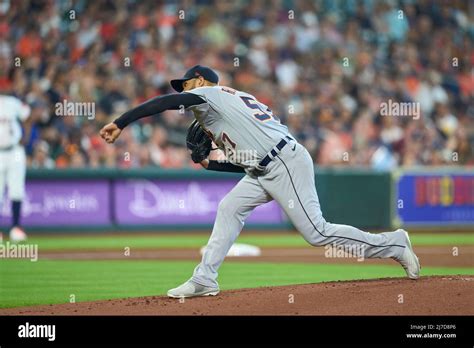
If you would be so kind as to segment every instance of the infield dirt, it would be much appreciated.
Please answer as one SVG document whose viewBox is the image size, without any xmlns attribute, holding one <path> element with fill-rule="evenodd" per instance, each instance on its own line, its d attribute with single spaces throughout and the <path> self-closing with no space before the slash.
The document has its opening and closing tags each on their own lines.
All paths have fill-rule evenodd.
<svg viewBox="0 0 474 348">
<path fill-rule="evenodd" d="M 114 259 L 115 260 L 132 259 L 145 260 L 143 259 L 166 260 L 194 260 L 198 263 L 201 257 L 198 249 L 161 248 L 146 250 L 147 249 L 133 250 L 129 255 L 124 256 L 123 250 L 84 250 L 50 251 L 40 253 L 41 259 L 98 260 Z M 262 253 L 260 256 L 240 257 L 229 257 L 225 260 L 243 262 L 277 262 L 281 263 L 290 262 L 297 262 L 331 264 L 342 264 L 359 263 L 355 258 L 345 257 L 338 257 L 336 258 L 326 257 L 324 248 L 315 248 L 309 247 L 296 247 L 288 248 L 266 247 L 261 249 Z M 423 266 L 460 267 L 472 267 L 474 258 L 474 246 L 469 245 L 458 247 L 458 254 L 454 257 L 451 246 L 418 246 L 415 250 Z M 365 259 L 363 263 L 376 264 L 387 264 L 387 260 L 377 259 Z"/>
</svg>

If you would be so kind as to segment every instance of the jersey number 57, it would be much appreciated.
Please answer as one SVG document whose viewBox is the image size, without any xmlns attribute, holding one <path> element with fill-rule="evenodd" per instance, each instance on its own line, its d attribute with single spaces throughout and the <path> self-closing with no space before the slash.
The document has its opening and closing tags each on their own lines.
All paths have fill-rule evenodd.
<svg viewBox="0 0 474 348">
<path fill-rule="evenodd" d="M 267 121 L 271 119 L 275 120 L 279 122 L 279 119 L 275 116 L 274 116 L 272 112 L 268 107 L 264 110 L 261 105 L 264 105 L 259 103 L 254 99 L 250 97 L 245 96 L 241 96 L 239 97 L 243 100 L 247 107 L 254 110 L 258 110 L 257 112 L 253 113 L 253 116 L 258 120 L 263 122 Z"/>
</svg>

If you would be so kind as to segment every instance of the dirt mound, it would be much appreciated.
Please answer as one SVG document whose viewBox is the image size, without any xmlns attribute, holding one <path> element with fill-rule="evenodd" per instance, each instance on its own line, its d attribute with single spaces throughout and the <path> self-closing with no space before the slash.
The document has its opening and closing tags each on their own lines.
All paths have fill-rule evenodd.
<svg viewBox="0 0 474 348">
<path fill-rule="evenodd" d="M 472 291 L 474 280 L 474 276 L 437 276 L 435 277 L 423 277 L 416 281 L 403 278 L 393 278 L 370 280 L 334 282 L 224 291 L 215 297 L 196 298 L 179 300 L 155 296 L 69 304 L 48 305 L 0 310 L 0 315 L 474 315 L 474 295 Z"/>
</svg>

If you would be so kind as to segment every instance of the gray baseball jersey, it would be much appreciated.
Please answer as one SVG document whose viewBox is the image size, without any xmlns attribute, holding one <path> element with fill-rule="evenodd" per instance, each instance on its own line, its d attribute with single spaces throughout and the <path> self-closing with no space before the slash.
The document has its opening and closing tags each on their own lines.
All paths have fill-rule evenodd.
<svg viewBox="0 0 474 348">
<path fill-rule="evenodd" d="M 203 128 L 209 132 L 217 146 L 223 150 L 230 162 L 246 168 L 255 167 L 258 163 L 268 152 L 275 145 L 288 134 L 288 128 L 280 122 L 267 105 L 260 102 L 252 95 L 224 86 L 213 86 L 211 87 L 201 87 L 186 92 L 202 97 L 207 102 L 199 105 L 188 107 L 188 109 L 193 111 L 196 118 Z"/>
</svg>

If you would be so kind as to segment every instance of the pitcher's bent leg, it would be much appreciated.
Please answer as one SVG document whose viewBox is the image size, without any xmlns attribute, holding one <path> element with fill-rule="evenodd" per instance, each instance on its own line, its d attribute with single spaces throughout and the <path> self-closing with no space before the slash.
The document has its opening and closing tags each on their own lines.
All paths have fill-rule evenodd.
<svg viewBox="0 0 474 348">
<path fill-rule="evenodd" d="M 368 233 L 351 226 L 328 223 L 323 217 L 315 185 L 313 163 L 309 153 L 299 144 L 293 149 L 285 148 L 279 156 L 275 159 L 276 163 L 272 167 L 270 173 L 258 179 L 265 189 L 283 208 L 296 228 L 310 245 L 321 246 L 330 244 L 336 246 L 344 246 L 363 253 L 362 257 L 371 258 L 399 258 L 407 245 L 406 237 L 403 231 L 388 232 L 377 234 Z"/>
<path fill-rule="evenodd" d="M 346 250 L 356 250 L 361 252 L 363 257 L 368 258 L 400 258 L 406 245 L 406 238 L 403 231 L 387 232 L 375 234 L 363 231 L 352 226 L 325 222 L 324 229 L 321 233 L 323 235 L 318 235 L 313 232 L 308 241 L 313 245 L 324 245 L 331 244 L 335 246 L 344 245 L 350 247 Z"/>
<path fill-rule="evenodd" d="M 254 208 L 272 200 L 256 179 L 252 178 L 247 175 L 223 198 L 218 207 L 217 215 L 211 236 L 204 251 L 201 263 L 195 268 L 194 273 L 191 279 L 195 282 L 202 285 L 212 287 L 218 287 L 217 278 L 219 268 L 232 245 L 240 233 L 244 225 L 245 220 Z"/>
</svg>

